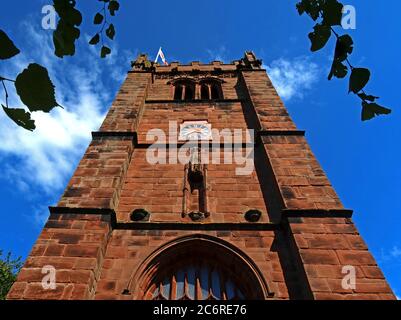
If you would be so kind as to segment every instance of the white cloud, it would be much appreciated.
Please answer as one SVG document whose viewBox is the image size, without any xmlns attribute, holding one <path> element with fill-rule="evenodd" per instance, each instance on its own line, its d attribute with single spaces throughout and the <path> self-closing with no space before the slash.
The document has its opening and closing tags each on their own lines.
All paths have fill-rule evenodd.
<svg viewBox="0 0 401 320">
<path fill-rule="evenodd" d="M 217 49 L 207 49 L 207 52 L 211 60 L 216 61 L 228 62 L 228 52 L 225 46 L 223 45 L 222 45 Z"/>
<path fill-rule="evenodd" d="M 399 248 L 397 247 L 399 246 L 393 246 L 392 251 L 391 249 L 390 254 L 393 258 L 397 258 L 401 257 L 401 249 Z"/>
<path fill-rule="evenodd" d="M 380 254 L 378 254 L 378 261 L 381 263 L 389 265 L 395 265 L 399 266 L 401 262 L 401 250 L 399 246 L 395 245 L 390 249 L 391 248 L 385 248 L 387 249 L 381 248 L 380 250 Z"/>
<path fill-rule="evenodd" d="M 313 85 L 317 82 L 320 72 L 319 66 L 307 57 L 302 56 L 291 59 L 280 58 L 273 61 L 268 65 L 262 65 L 267 71 L 270 78 L 274 86 L 283 100 L 288 101 L 295 98 L 303 99 L 306 92 L 311 89 Z M 224 45 L 222 45 L 216 49 L 207 49 L 208 59 L 226 62 L 226 63 L 230 62 L 228 51 Z"/>
<path fill-rule="evenodd" d="M 313 84 L 317 82 L 319 74 L 319 69 L 318 65 L 312 62 L 307 57 L 298 57 L 290 60 L 282 58 L 273 61 L 268 65 L 264 65 L 264 67 L 267 71 L 270 78 L 274 86 L 283 100 L 288 101 L 295 98 L 302 99 L 306 91 L 312 88 Z"/>
<path fill-rule="evenodd" d="M 98 128 L 102 121 L 114 95 L 129 68 L 129 59 L 134 57 L 128 52 L 119 53 L 117 47 L 113 46 L 112 53 L 108 60 L 99 59 L 99 48 L 90 47 L 87 43 L 89 37 L 82 34 L 75 58 L 68 57 L 61 59 L 54 56 L 50 31 L 33 28 L 25 22 L 21 27 L 26 45 L 20 48 L 22 53 L 10 60 L 0 65 L 0 74 L 9 78 L 13 78 L 31 62 L 36 62 L 46 67 L 56 88 L 57 101 L 66 108 L 55 108 L 49 113 L 37 112 L 32 114 L 36 124 L 36 130 L 32 133 L 17 126 L 0 110 L 0 156 L 3 161 L 0 177 L 13 182 L 17 188 L 23 191 L 36 189 L 43 191 L 50 195 L 54 191 L 63 188 L 88 144 L 90 140 L 90 133 Z M 16 94 L 11 94 L 9 101 L 10 108 L 23 106 Z M 8 84 L 10 93 L 14 92 L 12 84 Z"/>
</svg>

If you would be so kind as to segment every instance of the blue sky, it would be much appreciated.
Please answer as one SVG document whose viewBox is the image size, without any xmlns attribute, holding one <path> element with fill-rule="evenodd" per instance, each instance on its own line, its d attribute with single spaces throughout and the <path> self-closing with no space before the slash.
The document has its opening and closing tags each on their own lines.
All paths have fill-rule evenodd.
<svg viewBox="0 0 401 320">
<path fill-rule="evenodd" d="M 0 111 L 0 197 L 2 204 L 0 230 L 0 248 L 26 258 L 48 215 L 47 206 L 56 203 L 90 139 L 90 132 L 99 126 L 129 67 L 129 62 L 139 52 L 146 52 L 154 56 L 161 45 L 168 60 L 186 62 L 197 60 L 205 62 L 218 59 L 228 62 L 241 58 L 245 50 L 252 50 L 262 59 L 293 118 L 300 129 L 306 130 L 309 143 L 346 207 L 355 210 L 354 219 L 358 228 L 398 296 L 401 296 L 401 239 L 400 232 L 401 216 L 401 170 L 399 164 L 401 135 L 399 106 L 400 96 L 398 76 L 401 72 L 401 24 L 399 17 L 401 1 L 389 0 L 380 5 L 373 1 L 342 1 L 355 6 L 357 15 L 357 29 L 350 31 L 356 45 L 351 59 L 354 66 L 365 66 L 371 69 L 373 77 L 366 90 L 379 96 L 382 104 L 393 109 L 393 114 L 362 123 L 358 98 L 347 94 L 347 81 L 327 80 L 333 48 L 332 42 L 325 49 L 313 54 L 309 51 L 308 33 L 313 25 L 309 18 L 297 14 L 294 1 L 287 0 L 273 1 L 260 0 L 247 3 L 235 0 L 219 1 L 152 1 L 138 5 L 136 1 L 122 1 L 122 7 L 114 21 L 117 33 L 112 56 L 105 60 L 97 58 L 98 52 L 85 44 L 96 31 L 92 24 L 92 16 L 100 6 L 98 1 L 78 1 L 78 8 L 84 13 L 84 22 L 76 56 L 59 59 L 52 55 L 51 31 L 41 28 L 42 6 L 51 2 L 38 0 L 15 0 L 2 5 L 0 28 L 6 31 L 23 53 L 9 61 L 0 61 L 1 76 L 15 77 L 29 62 L 37 62 L 47 67 L 56 86 L 58 100 L 66 109 L 58 109 L 49 114 L 36 114 L 37 130 L 31 133 L 15 126 Z M 12 95 L 10 106 L 19 106 L 19 100 Z"/>
</svg>

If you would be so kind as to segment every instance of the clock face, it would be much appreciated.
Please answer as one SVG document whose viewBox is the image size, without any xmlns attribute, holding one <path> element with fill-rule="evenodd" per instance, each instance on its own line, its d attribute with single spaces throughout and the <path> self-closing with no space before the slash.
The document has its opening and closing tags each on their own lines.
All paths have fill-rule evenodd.
<svg viewBox="0 0 401 320">
<path fill-rule="evenodd" d="M 179 140 L 210 140 L 212 137 L 211 129 L 211 125 L 205 121 L 186 121 L 180 125 L 180 129 Z"/>
</svg>

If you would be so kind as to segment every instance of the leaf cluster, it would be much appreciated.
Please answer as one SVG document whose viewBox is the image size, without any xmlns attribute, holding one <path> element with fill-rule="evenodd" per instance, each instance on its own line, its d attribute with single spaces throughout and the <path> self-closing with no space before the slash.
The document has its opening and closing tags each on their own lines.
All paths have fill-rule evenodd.
<svg viewBox="0 0 401 320">
<path fill-rule="evenodd" d="M 22 266 L 21 256 L 16 259 L 12 259 L 10 251 L 4 258 L 2 257 L 3 253 L 0 249 L 0 300 L 6 299 L 6 296 L 12 285 L 15 281 L 18 273 Z"/>
<path fill-rule="evenodd" d="M 32 132 L 36 128 L 35 123 L 31 116 L 33 112 L 41 111 L 44 112 L 50 112 L 55 106 L 60 106 L 57 102 L 55 96 L 55 88 L 50 78 L 46 68 L 36 63 L 31 63 L 17 76 L 15 80 L 0 76 L 0 85 L 3 87 L 5 95 L 5 103 L 1 105 L 5 114 L 19 126 Z M 59 17 L 56 30 L 53 33 L 54 54 L 58 57 L 62 58 L 75 55 L 76 49 L 76 40 L 79 39 L 81 33 L 79 28 L 82 23 L 82 14 L 76 7 L 76 0 L 53 0 L 53 5 Z M 103 33 L 110 39 L 114 39 L 116 32 L 114 25 L 107 21 L 107 14 L 114 16 L 121 6 L 117 0 L 99 0 L 102 4 L 102 9 L 96 13 L 93 21 L 95 25 L 101 25 L 101 30 L 88 42 L 92 45 L 96 45 L 101 41 L 102 44 L 100 52 L 100 56 L 104 58 L 111 53 L 111 49 L 104 44 Z M 0 30 L 0 60 L 10 59 L 19 54 L 20 51 L 4 30 Z M 8 92 L 7 83 L 12 83 L 17 94 L 28 109 L 9 107 L 8 100 Z"/>
<path fill-rule="evenodd" d="M 37 63 L 32 63 L 16 77 L 16 81 L 0 77 L 1 82 L 5 92 L 5 105 L 1 104 L 6 115 L 18 125 L 32 132 L 35 128 L 35 123 L 31 116 L 31 112 L 39 111 L 50 112 L 54 107 L 59 106 L 55 98 L 55 88 L 49 76 L 47 69 Z M 0 56 L 1 60 L 9 59 L 20 53 L 20 51 L 4 31 L 0 29 L 0 41 L 1 45 Z M 21 100 L 28 108 L 29 112 L 22 108 L 10 108 L 8 104 L 8 94 L 6 82 L 12 82 L 15 89 Z"/>
<path fill-rule="evenodd" d="M 115 16 L 115 12 L 120 8 L 119 2 L 116 0 L 98 0 L 103 3 L 103 7 L 95 14 L 93 21 L 93 25 L 101 25 L 100 30 L 90 39 L 89 44 L 94 45 L 101 43 L 101 47 L 100 54 L 101 58 L 104 58 L 111 53 L 111 48 L 104 43 L 104 33 L 110 40 L 114 40 L 115 35 L 116 33 L 114 25 L 107 20 L 108 12 L 111 16 Z"/>
<path fill-rule="evenodd" d="M 59 19 L 56 30 L 53 33 L 53 41 L 55 48 L 55 55 L 61 58 L 67 55 L 72 56 L 75 54 L 75 42 L 80 36 L 80 31 L 78 27 L 82 24 L 82 15 L 80 11 L 75 8 L 76 1 L 66 0 L 54 0 L 54 7 L 60 19 Z"/>
<path fill-rule="evenodd" d="M 353 40 L 349 34 L 339 35 L 333 28 L 337 26 L 341 26 L 343 11 L 343 4 L 336 0 L 302 0 L 296 4 L 299 15 L 305 14 L 309 15 L 312 20 L 316 22 L 312 32 L 310 32 L 308 36 L 311 42 L 311 51 L 315 52 L 325 47 L 331 37 L 336 37 L 336 42 L 333 60 L 328 79 L 336 78 L 343 79 L 351 72 L 349 79 L 349 93 L 355 93 L 361 100 L 362 107 L 361 118 L 363 121 L 371 119 L 378 115 L 391 113 L 390 109 L 380 106 L 375 102 L 378 97 L 366 94 L 364 90 L 370 79 L 371 73 L 369 69 L 355 67 L 349 62 L 349 57 L 352 53 L 354 48 L 354 44 Z"/>
</svg>

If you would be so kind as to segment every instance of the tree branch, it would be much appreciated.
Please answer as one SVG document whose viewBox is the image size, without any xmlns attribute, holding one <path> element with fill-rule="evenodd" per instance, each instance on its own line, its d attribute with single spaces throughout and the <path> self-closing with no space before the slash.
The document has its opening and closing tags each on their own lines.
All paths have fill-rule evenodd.
<svg viewBox="0 0 401 320">
<path fill-rule="evenodd" d="M 0 77 L 1 79 L 2 84 L 4 89 L 5 95 L 5 100 L 7 109 L 9 107 L 8 102 L 8 97 L 9 97 L 7 89 L 4 81 L 8 79 L 4 79 L 3 77 Z"/>
</svg>

